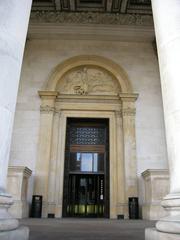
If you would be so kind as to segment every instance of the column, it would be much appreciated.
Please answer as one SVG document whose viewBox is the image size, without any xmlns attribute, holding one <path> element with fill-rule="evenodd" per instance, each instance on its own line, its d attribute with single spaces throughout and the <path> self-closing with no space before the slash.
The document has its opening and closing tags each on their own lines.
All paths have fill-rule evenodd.
<svg viewBox="0 0 180 240">
<path fill-rule="evenodd" d="M 0 82 L 0 239 L 4 239 L 5 232 L 1 233 L 1 231 L 5 231 L 12 230 L 18 228 L 18 221 L 14 219 L 8 214 L 7 210 L 13 202 L 11 196 L 6 193 L 6 184 L 8 164 L 12 131 L 14 116 L 17 95 L 20 75 L 21 68 L 26 37 L 31 6 L 32 1 L 30 0 L 18 1 L 20 0 L 6 0 L 4 1 L 0 1 L 0 67 L 1 71 Z"/>
<path fill-rule="evenodd" d="M 156 225 L 156 227 L 159 231 L 178 234 L 178 240 L 180 237 L 180 170 L 180 0 L 152 0 L 153 13 L 154 19 L 159 61 L 162 91 L 164 110 L 164 116 L 165 122 L 168 157 L 170 173 L 170 194 L 163 199 L 162 205 L 169 211 L 169 216 L 160 220 Z"/>
</svg>

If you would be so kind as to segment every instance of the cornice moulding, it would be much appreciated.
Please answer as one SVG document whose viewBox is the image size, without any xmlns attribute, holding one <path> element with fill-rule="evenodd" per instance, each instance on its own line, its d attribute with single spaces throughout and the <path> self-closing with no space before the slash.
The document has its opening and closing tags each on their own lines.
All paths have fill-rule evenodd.
<svg viewBox="0 0 180 240">
<path fill-rule="evenodd" d="M 58 92 L 56 91 L 38 91 L 39 96 L 42 98 L 48 99 L 47 98 L 51 99 L 52 98 L 53 99 L 57 97 L 58 96 Z"/>
<path fill-rule="evenodd" d="M 9 166 L 8 169 L 8 174 L 21 173 L 25 175 L 26 176 L 31 176 L 32 172 L 32 170 L 27 167 L 23 166 Z"/>
<path fill-rule="evenodd" d="M 139 94 L 135 93 L 120 93 L 119 96 L 122 101 L 127 102 L 135 102 L 138 98 Z"/>
<path fill-rule="evenodd" d="M 145 170 L 145 171 L 141 173 L 142 177 L 147 178 L 145 177 L 149 177 L 155 175 L 165 175 L 169 176 L 169 170 L 167 169 L 149 169 Z"/>
<path fill-rule="evenodd" d="M 30 22 L 28 32 L 28 39 L 43 39 L 47 38 L 47 39 L 82 40 L 92 40 L 119 41 L 142 42 L 153 42 L 155 35 L 153 26 L 135 26 L 129 25 L 97 24 L 72 24 L 48 23 Z"/>
</svg>

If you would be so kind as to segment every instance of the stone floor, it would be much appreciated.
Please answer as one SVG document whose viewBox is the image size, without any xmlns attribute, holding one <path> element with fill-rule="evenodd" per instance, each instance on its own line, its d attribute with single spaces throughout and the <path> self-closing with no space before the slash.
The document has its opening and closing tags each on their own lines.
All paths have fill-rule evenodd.
<svg viewBox="0 0 180 240">
<path fill-rule="evenodd" d="M 21 224 L 30 227 L 30 240 L 144 240 L 144 229 L 148 227 L 153 227 L 155 223 L 154 222 L 139 220 L 124 220 L 92 219 L 34 219 L 26 219 L 21 221 Z"/>
</svg>

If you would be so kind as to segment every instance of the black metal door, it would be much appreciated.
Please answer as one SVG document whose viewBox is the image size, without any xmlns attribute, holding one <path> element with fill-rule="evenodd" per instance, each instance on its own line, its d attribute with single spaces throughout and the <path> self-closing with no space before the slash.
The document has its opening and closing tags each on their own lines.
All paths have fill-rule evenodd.
<svg viewBox="0 0 180 240">
<path fill-rule="evenodd" d="M 68 215 L 74 217 L 72 216 L 85 217 L 103 217 L 104 215 L 104 176 L 102 175 L 85 175 L 71 174 L 69 177 L 69 202 L 67 206 Z"/>
<path fill-rule="evenodd" d="M 97 120 L 81 119 L 68 119 L 67 129 L 66 144 L 64 179 L 63 209 L 63 216 L 76 217 L 109 217 L 109 153 L 108 125 L 108 121 L 104 119 Z"/>
</svg>

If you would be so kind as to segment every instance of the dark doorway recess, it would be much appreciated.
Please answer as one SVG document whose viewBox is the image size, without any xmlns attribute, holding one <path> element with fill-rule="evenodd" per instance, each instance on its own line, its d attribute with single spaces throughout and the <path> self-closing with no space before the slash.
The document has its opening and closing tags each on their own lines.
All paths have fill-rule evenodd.
<svg viewBox="0 0 180 240">
<path fill-rule="evenodd" d="M 109 120 L 107 119 L 72 118 L 67 118 L 66 141 L 65 156 L 64 179 L 63 204 L 63 217 L 109 217 Z"/>
</svg>

